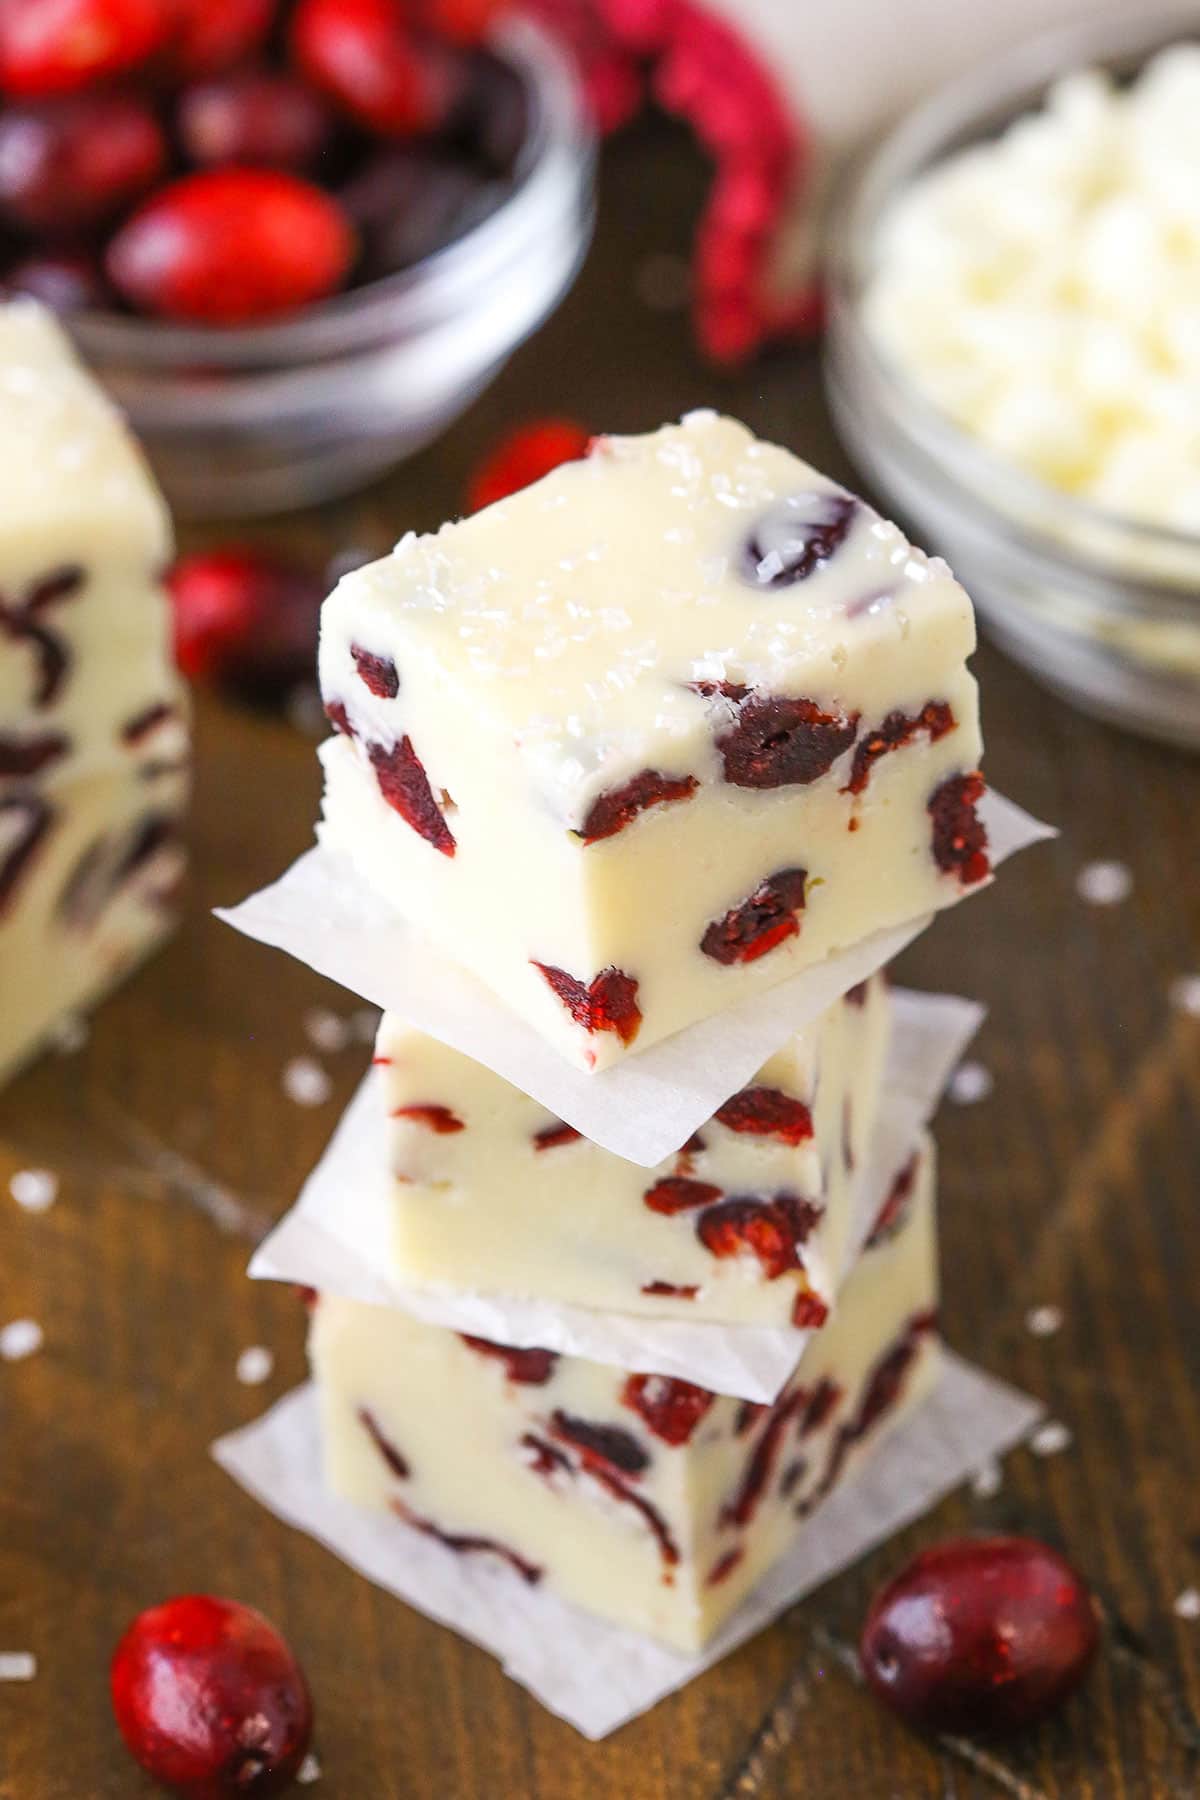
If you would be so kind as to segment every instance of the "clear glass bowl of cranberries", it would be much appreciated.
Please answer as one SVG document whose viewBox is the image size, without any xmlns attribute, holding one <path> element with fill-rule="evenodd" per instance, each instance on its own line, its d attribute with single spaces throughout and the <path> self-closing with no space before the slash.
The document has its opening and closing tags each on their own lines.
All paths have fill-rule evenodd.
<svg viewBox="0 0 1200 1800">
<path fill-rule="evenodd" d="M 354 489 L 431 440 L 471 402 L 564 295 L 591 236 L 594 142 L 572 70 L 549 36 L 492 0 L 0 0 L 0 295 L 30 294 L 55 308 L 138 432 L 175 507 L 188 516 L 235 516 L 288 509 Z"/>
<path fill-rule="evenodd" d="M 1053 84 L 1075 70 L 1107 69 L 1123 88 L 1163 49 L 1195 33 L 1195 6 L 1176 3 L 1126 9 L 1036 38 L 952 83 L 901 120 L 850 173 L 834 217 L 825 376 L 832 407 L 847 446 L 890 507 L 911 521 L 916 538 L 944 554 L 975 599 L 991 637 L 1050 687 L 1092 714 L 1167 742 L 1200 749 L 1200 535 L 1108 510 L 1033 474 L 960 425 L 930 400 L 910 372 L 881 350 L 867 301 L 885 258 L 887 215 L 923 174 L 964 148 L 992 142 L 1015 121 L 1041 109 Z M 939 302 L 931 274 L 931 307 Z"/>
</svg>

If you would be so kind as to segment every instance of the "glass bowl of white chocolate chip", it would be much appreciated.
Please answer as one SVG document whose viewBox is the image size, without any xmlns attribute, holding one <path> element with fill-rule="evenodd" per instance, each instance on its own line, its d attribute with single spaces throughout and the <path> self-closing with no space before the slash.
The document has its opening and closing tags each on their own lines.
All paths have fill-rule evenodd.
<svg viewBox="0 0 1200 1800">
<path fill-rule="evenodd" d="M 1093 713 L 1167 741 L 1200 748 L 1200 4 L 1138 8 L 1039 38 L 955 82 L 906 117 L 857 168 L 836 219 L 826 374 L 831 403 L 848 446 L 878 487 L 951 562 L 978 604 L 992 637 L 1052 687 Z"/>
</svg>

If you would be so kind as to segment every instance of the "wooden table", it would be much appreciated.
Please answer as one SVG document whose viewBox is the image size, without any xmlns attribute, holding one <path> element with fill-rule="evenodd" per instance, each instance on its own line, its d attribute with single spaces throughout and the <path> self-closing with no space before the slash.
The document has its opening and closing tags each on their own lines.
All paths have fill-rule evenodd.
<svg viewBox="0 0 1200 1800">
<path fill-rule="evenodd" d="M 194 884 L 183 933 L 101 1013 L 80 1055 L 48 1058 L 0 1097 L 0 1317 L 34 1316 L 46 1329 L 43 1353 L 0 1369 L 0 1649 L 36 1651 L 37 1680 L 0 1687 L 0 1800 L 115 1800 L 149 1791 L 119 1745 L 107 1708 L 106 1659 L 129 1616 L 174 1591 L 215 1589 L 261 1605 L 302 1653 L 316 1697 L 323 1783 L 310 1791 L 333 1800 L 777 1800 L 1117 1799 L 1200 1794 L 1200 1623 L 1172 1611 L 1179 1592 L 1200 1582 L 1200 1127 L 1200 1022 L 1167 1005 L 1172 978 L 1200 967 L 1200 765 L 1085 721 L 986 648 L 980 657 L 993 781 L 1063 829 L 1059 843 L 1028 853 L 903 957 L 904 978 L 981 995 L 992 1012 L 978 1050 L 996 1085 L 983 1104 L 947 1109 L 941 1124 L 946 1327 L 957 1347 L 1044 1398 L 1075 1440 L 1053 1458 L 1014 1452 L 993 1498 L 958 1494 L 695 1684 L 604 1744 L 588 1745 L 505 1678 L 485 1654 L 407 1610 L 258 1508 L 208 1460 L 207 1444 L 303 1377 L 303 1315 L 292 1292 L 244 1279 L 248 1232 L 286 1208 L 355 1085 L 366 1050 L 330 1057 L 334 1098 L 307 1112 L 283 1097 L 282 1067 L 305 1049 L 303 1013 L 318 1002 L 349 1012 L 348 996 L 212 921 L 208 911 L 271 878 L 308 842 L 319 789 L 311 743 L 286 724 L 201 700 Z M 645 429 L 698 403 L 717 403 L 842 474 L 811 356 L 797 350 L 725 380 L 697 360 L 679 314 L 652 311 L 635 296 L 635 275 L 647 254 L 684 250 L 705 175 L 683 138 L 659 125 L 627 138 L 609 154 L 596 252 L 563 310 L 444 442 L 359 499 L 261 532 L 324 555 L 352 543 L 377 549 L 456 510 L 476 456 L 514 418 L 552 409 L 613 429 Z M 1027 1531 L 1065 1545 L 1102 1594 L 1110 1627 L 1087 1692 L 1039 1732 L 1006 1746 L 916 1739 L 857 1687 L 847 1656 L 872 1588 L 913 1549 L 946 1533 L 982 1527 Z M 1089 858 L 1120 858 L 1133 873 L 1133 896 L 1108 910 L 1081 903 L 1074 881 Z M 16 1168 L 46 1165 L 62 1176 L 61 1200 L 44 1216 L 24 1214 L 3 1191 Z M 272 1346 L 277 1370 L 265 1389 L 239 1385 L 234 1361 L 250 1344 Z M 1030 1334 L 1028 1308 L 1061 1307 L 1057 1336 Z M 213 1203 L 237 1195 L 242 1228 L 222 1231 Z"/>
</svg>

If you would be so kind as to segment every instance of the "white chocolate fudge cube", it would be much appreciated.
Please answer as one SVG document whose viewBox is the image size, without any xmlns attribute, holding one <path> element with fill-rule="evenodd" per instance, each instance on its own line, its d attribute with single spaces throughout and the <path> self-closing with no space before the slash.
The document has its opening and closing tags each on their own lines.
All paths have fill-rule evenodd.
<svg viewBox="0 0 1200 1800">
<path fill-rule="evenodd" d="M 578 1065 L 598 1069 L 880 930 L 948 904 L 987 873 L 986 838 L 975 814 L 980 746 L 975 685 L 965 666 L 975 641 L 972 607 L 943 564 L 910 547 L 898 529 L 789 453 L 705 412 L 643 438 L 601 439 L 590 455 L 481 513 L 422 539 L 409 534 L 389 557 L 345 577 L 324 607 L 320 660 L 322 692 L 337 735 L 321 749 L 326 782 L 320 839 Z"/>
<path fill-rule="evenodd" d="M 697 1650 L 778 1559 L 827 1495 L 930 1388 L 937 1364 L 932 1158 L 928 1146 L 914 1156 L 904 1199 L 855 1266 L 829 1328 L 811 1338 L 791 1380 L 771 1408 L 720 1396 L 673 1378 L 638 1375 L 537 1349 L 511 1350 L 418 1322 L 402 1313 L 322 1295 L 316 1306 L 309 1345 L 322 1415 L 327 1480 L 345 1498 L 394 1513 L 449 1554 L 497 1557 L 525 1581 L 543 1581 L 570 1602 L 689 1651 Z"/>
<path fill-rule="evenodd" d="M 485 1066 L 385 1014 L 377 1044 L 394 1179 L 394 1274 L 404 1286 L 532 1296 L 605 1310 L 699 1320 L 812 1327 L 823 1324 L 843 1274 L 854 1224 L 855 1174 L 866 1163 L 878 1106 L 890 1023 L 887 979 L 876 975 L 798 1033 L 673 1156 L 649 1171 L 587 1140 Z"/>
<path fill-rule="evenodd" d="M 64 1011 L 89 1005 L 162 934 L 168 919 L 166 897 L 180 866 L 175 824 L 186 800 L 189 741 L 186 695 L 172 664 L 169 613 L 160 578 L 171 549 L 170 524 L 163 501 L 119 416 L 78 362 L 57 325 L 39 307 L 20 302 L 0 309 L 0 994 L 0 1079 L 35 1050 Z"/>
</svg>

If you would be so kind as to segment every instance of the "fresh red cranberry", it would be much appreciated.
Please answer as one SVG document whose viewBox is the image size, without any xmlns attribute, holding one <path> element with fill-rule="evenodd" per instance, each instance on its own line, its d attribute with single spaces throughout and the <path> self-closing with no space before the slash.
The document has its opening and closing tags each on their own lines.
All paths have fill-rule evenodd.
<svg viewBox="0 0 1200 1800">
<path fill-rule="evenodd" d="M 950 1540 L 918 1554 L 873 1600 L 860 1640 L 860 1662 L 876 1695 L 910 1723 L 932 1730 L 995 1732 L 1021 1729 L 1050 1713 L 1080 1684 L 1095 1654 L 1099 1637 L 1096 1605 L 1080 1574 L 1057 1552 L 1033 1539 L 998 1536 Z"/>
<path fill-rule="evenodd" d="M 726 966 L 755 961 L 791 937 L 798 935 L 800 928 L 798 915 L 805 907 L 807 870 L 797 868 L 779 871 L 765 879 L 751 896 L 720 919 L 711 922 L 705 930 L 700 946 L 704 954 Z"/>
<path fill-rule="evenodd" d="M 988 839 L 986 829 L 976 810 L 986 791 L 982 776 L 977 772 L 951 778 L 942 784 L 929 799 L 927 809 L 932 821 L 932 844 L 934 859 L 943 872 L 956 875 L 962 886 L 972 885 L 986 878 L 991 866 L 987 851 Z"/>
<path fill-rule="evenodd" d="M 622 1392 L 622 1403 L 638 1412 L 651 1431 L 668 1444 L 678 1446 L 687 1443 L 714 1403 L 716 1396 L 708 1390 L 683 1380 L 660 1375 L 635 1375 L 627 1379 Z"/>
<path fill-rule="evenodd" d="M 74 96 L 36 106 L 13 107 L 0 111 L 0 213 L 25 230 L 42 235 L 63 236 L 100 222 L 145 192 L 164 172 L 168 154 L 164 133 L 150 108 L 139 97 L 114 91 Z"/>
<path fill-rule="evenodd" d="M 371 693 L 379 698 L 394 699 L 399 694 L 400 681 L 395 662 L 389 657 L 378 655 L 357 644 L 351 644 L 351 653 L 358 675 Z"/>
<path fill-rule="evenodd" d="M 478 467 L 469 484 L 467 500 L 468 511 L 478 511 L 520 490 L 543 477 L 559 466 L 586 456 L 592 435 L 573 421 L 562 419 L 544 419 L 522 426 L 501 440 Z"/>
<path fill-rule="evenodd" d="M 636 1038 L 643 1018 L 636 999 L 639 981 L 614 967 L 603 970 L 588 985 L 559 968 L 534 961 L 534 965 L 566 1007 L 573 1020 L 590 1033 L 613 1031 L 626 1046 Z"/>
<path fill-rule="evenodd" d="M 335 202 L 316 187 L 282 171 L 240 168 L 211 170 L 187 176 L 160 190 L 129 219 L 111 242 L 106 260 L 113 285 L 138 309 L 170 319 L 222 326 L 256 323 L 294 311 L 336 291 L 345 280 L 356 252 L 352 230 Z"/>
<path fill-rule="evenodd" d="M 102 307 L 110 300 L 110 294 L 99 266 L 94 257 L 84 251 L 63 250 L 44 252 L 29 256 L 9 267 L 0 278 L 0 292 L 7 297 L 28 297 L 37 300 L 54 312 L 64 314 Z"/>
<path fill-rule="evenodd" d="M 579 833 L 585 845 L 590 845 L 622 832 L 640 813 L 653 806 L 689 799 L 700 784 L 694 776 L 668 777 L 654 770 L 644 770 L 619 787 L 600 795 L 590 808 Z"/>
<path fill-rule="evenodd" d="M 411 8 L 413 18 L 421 29 L 456 44 L 479 45 L 493 23 L 505 9 L 506 0 L 413 0 Z"/>
<path fill-rule="evenodd" d="M 754 789 L 771 789 L 786 785 L 807 785 L 821 778 L 854 742 L 859 716 L 824 710 L 812 699 L 753 693 L 740 704 L 736 724 L 716 739 L 723 761 L 724 779 L 734 785 Z"/>
<path fill-rule="evenodd" d="M 424 766 L 406 734 L 390 747 L 371 742 L 367 748 L 383 798 L 414 830 L 442 854 L 453 857 L 456 850 L 456 842 L 431 787 Z"/>
<path fill-rule="evenodd" d="M 799 1247 L 804 1244 L 822 1216 L 822 1208 L 797 1196 L 785 1193 L 766 1199 L 734 1197 L 708 1208 L 696 1221 L 696 1235 L 713 1256 L 723 1258 L 750 1252 L 758 1259 L 767 1280 L 775 1280 L 790 1270 L 800 1268 Z"/>
<path fill-rule="evenodd" d="M 743 549 L 743 571 L 748 582 L 762 589 L 782 589 L 804 580 L 829 561 L 847 537 L 859 506 L 853 496 L 824 493 L 802 493 L 778 502 L 750 534 Z"/>
<path fill-rule="evenodd" d="M 376 151 L 338 192 L 338 199 L 360 235 L 363 247 L 363 272 L 369 277 L 386 275 L 414 265 L 454 241 L 499 203 L 499 184 L 484 182 L 478 170 L 442 149 L 424 142 L 387 145 Z"/>
<path fill-rule="evenodd" d="M 265 40 L 276 10 L 276 0 L 170 0 L 174 22 L 174 31 L 171 47 L 175 69 L 185 78 L 201 77 L 224 70 L 252 54 Z"/>
<path fill-rule="evenodd" d="M 774 1137 L 790 1146 L 797 1146 L 813 1137 L 813 1124 L 810 1110 L 805 1103 L 781 1090 L 764 1086 L 754 1086 L 737 1092 L 716 1111 L 715 1118 L 734 1133 Z"/>
<path fill-rule="evenodd" d="M 925 734 L 932 743 L 956 728 L 956 721 L 949 704 L 938 701 L 927 701 L 918 714 L 908 715 L 897 709 L 889 713 L 876 731 L 865 734 L 856 745 L 850 780 L 843 792 L 859 794 L 867 787 L 874 764 L 884 755 L 908 744 L 919 734 Z"/>
<path fill-rule="evenodd" d="M 231 1800 L 234 1795 L 277 1795 L 291 1783 L 307 1750 L 312 1726 L 312 1703 L 302 1670 L 283 1638 L 261 1614 L 242 1604 L 206 1596 L 177 1597 L 138 1615 L 117 1645 L 110 1668 L 110 1689 L 116 1721 L 129 1750 L 155 1780 L 192 1800 Z"/>
<path fill-rule="evenodd" d="M 640 58 L 619 42 L 610 22 L 591 0 L 526 0 L 524 9 L 543 22 L 572 55 L 592 120 L 599 132 L 607 136 L 627 124 L 641 106 L 645 90 L 645 79 Z"/>
<path fill-rule="evenodd" d="M 447 48 L 414 36 L 403 0 L 300 0 L 291 20 L 291 46 L 296 61 L 310 82 L 336 99 L 359 122 L 378 134 L 405 136 L 435 128 L 449 111 L 462 78 Z"/>
<path fill-rule="evenodd" d="M 37 99 L 68 93 L 142 65 L 166 44 L 172 26 L 171 0 L 0 0 L 0 91 L 15 99 Z"/>
<path fill-rule="evenodd" d="M 252 69 L 216 75 L 187 88 L 179 99 L 176 120 L 180 141 L 189 160 L 201 167 L 241 164 L 304 172 L 316 165 L 331 138 L 332 116 L 323 98 L 288 72 Z"/>
<path fill-rule="evenodd" d="M 684 1176 L 676 1175 L 659 1179 L 643 1196 L 644 1204 L 652 1211 L 669 1216 L 711 1204 L 721 1198 L 722 1191 L 719 1187 Z"/>
<path fill-rule="evenodd" d="M 503 1364 L 509 1380 L 518 1385 L 545 1385 L 553 1376 L 558 1360 L 558 1353 L 539 1347 L 516 1347 L 499 1344 L 483 1338 L 460 1333 L 463 1343 L 480 1355 L 491 1358 Z"/>
<path fill-rule="evenodd" d="M 249 546 L 235 545 L 182 558 L 169 574 L 167 584 L 173 605 L 176 661 L 184 674 L 194 679 L 209 679 L 247 698 L 262 700 L 278 698 L 312 675 L 323 583 L 307 569 L 275 554 Z"/>
<path fill-rule="evenodd" d="M 394 1109 L 391 1116 L 410 1120 L 440 1135 L 455 1134 L 465 1129 L 464 1122 L 447 1106 L 434 1104 L 421 1104 L 404 1106 Z"/>
</svg>

